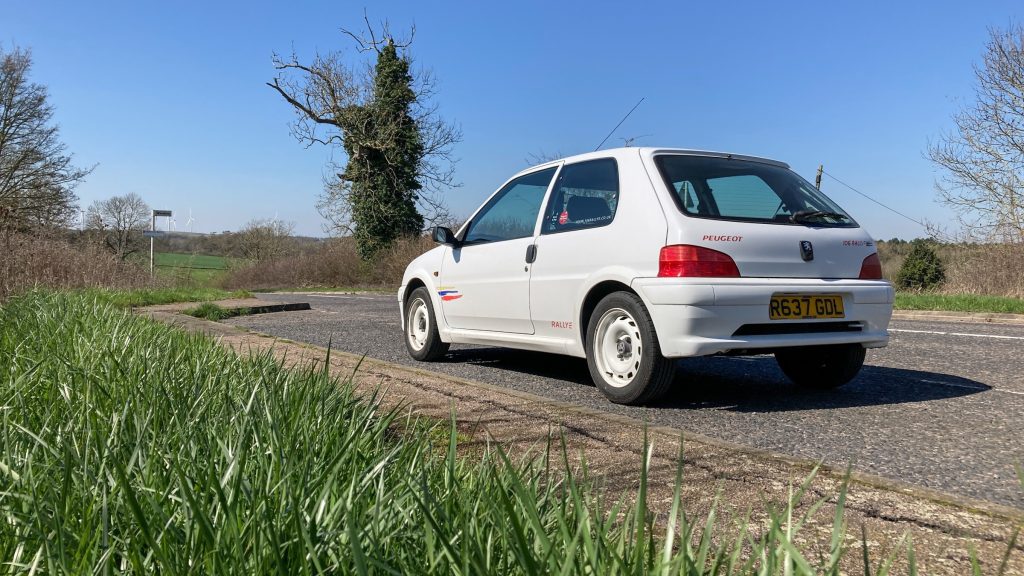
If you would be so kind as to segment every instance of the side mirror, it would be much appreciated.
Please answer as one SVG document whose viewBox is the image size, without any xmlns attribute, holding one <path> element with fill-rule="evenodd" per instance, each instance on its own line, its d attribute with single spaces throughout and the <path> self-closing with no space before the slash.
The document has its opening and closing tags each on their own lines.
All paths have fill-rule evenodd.
<svg viewBox="0 0 1024 576">
<path fill-rule="evenodd" d="M 449 245 L 453 247 L 458 247 L 460 243 L 453 232 L 449 228 L 440 226 L 433 227 L 432 238 L 435 242 L 446 245 Z"/>
</svg>

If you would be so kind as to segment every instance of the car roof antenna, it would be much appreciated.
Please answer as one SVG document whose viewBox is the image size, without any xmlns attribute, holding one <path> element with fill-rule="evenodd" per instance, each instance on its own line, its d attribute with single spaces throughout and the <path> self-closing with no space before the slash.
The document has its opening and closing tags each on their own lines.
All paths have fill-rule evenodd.
<svg viewBox="0 0 1024 576">
<path fill-rule="evenodd" d="M 595 149 L 595 151 L 600 150 L 605 143 L 615 132 L 622 124 L 633 112 L 644 101 L 645 97 L 642 97 L 637 103 L 619 122 L 605 138 L 601 142 Z"/>
</svg>

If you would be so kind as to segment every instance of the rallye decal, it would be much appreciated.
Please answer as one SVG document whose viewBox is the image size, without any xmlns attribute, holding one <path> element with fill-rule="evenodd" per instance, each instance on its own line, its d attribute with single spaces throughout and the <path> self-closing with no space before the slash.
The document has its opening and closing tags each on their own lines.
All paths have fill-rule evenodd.
<svg viewBox="0 0 1024 576">
<path fill-rule="evenodd" d="M 438 290 L 438 294 L 440 298 L 444 301 L 449 301 L 461 298 L 462 296 L 459 290 L 452 287 L 441 286 Z"/>
</svg>

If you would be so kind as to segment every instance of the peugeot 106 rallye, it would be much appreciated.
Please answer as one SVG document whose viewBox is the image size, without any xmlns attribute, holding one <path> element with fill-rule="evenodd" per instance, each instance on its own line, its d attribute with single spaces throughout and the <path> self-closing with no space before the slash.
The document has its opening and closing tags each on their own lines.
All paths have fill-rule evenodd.
<svg viewBox="0 0 1024 576">
<path fill-rule="evenodd" d="M 409 263 L 398 293 L 405 344 L 413 358 L 427 362 L 443 357 L 451 343 L 493 345 L 585 357 L 597 388 L 614 403 L 641 404 L 658 398 L 672 384 L 676 358 L 720 354 L 738 355 L 773 354 L 783 372 L 798 386 L 837 388 L 855 377 L 864 363 L 866 349 L 886 346 L 894 292 L 884 279 L 873 239 L 849 214 L 781 162 L 742 155 L 677 149 L 621 148 L 590 153 L 541 164 L 516 174 L 487 199 L 457 232 L 439 226 L 432 231 L 438 246 Z"/>
</svg>

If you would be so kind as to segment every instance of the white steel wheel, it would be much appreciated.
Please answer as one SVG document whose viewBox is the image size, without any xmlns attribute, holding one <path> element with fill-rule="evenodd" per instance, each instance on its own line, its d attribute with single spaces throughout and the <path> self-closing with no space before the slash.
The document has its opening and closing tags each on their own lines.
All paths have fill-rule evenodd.
<svg viewBox="0 0 1024 576">
<path fill-rule="evenodd" d="M 595 361 L 605 382 L 612 387 L 621 388 L 631 383 L 637 375 L 641 364 L 643 341 L 635 319 L 626 311 L 620 308 L 614 308 L 605 312 L 598 322 L 596 333 Z"/>
<path fill-rule="evenodd" d="M 411 358 L 422 361 L 433 361 L 442 358 L 448 350 L 449 344 L 442 341 L 440 337 L 429 291 L 424 287 L 419 287 L 413 291 L 406 302 L 405 329 L 405 343 Z"/>
<path fill-rule="evenodd" d="M 661 354 L 653 322 L 641 299 L 634 293 L 622 291 L 607 295 L 598 302 L 590 316 L 586 333 L 586 351 L 589 370 L 596 386 L 608 399 L 615 403 L 637 405 L 653 401 L 665 393 L 674 379 L 674 361 L 664 358 Z"/>
<path fill-rule="evenodd" d="M 421 298 L 416 298 L 410 304 L 410 308 L 407 323 L 407 332 L 408 344 L 413 350 L 418 351 L 422 350 L 426 344 L 429 335 L 430 327 L 430 320 L 426 302 Z"/>
</svg>

